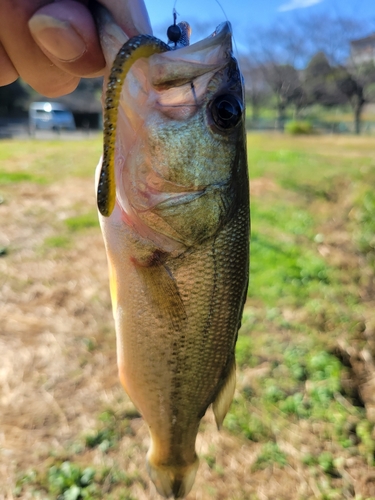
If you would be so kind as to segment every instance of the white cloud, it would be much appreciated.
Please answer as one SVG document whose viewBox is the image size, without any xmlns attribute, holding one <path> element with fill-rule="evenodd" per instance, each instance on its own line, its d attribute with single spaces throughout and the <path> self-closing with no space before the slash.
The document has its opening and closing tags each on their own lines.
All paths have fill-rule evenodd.
<svg viewBox="0 0 375 500">
<path fill-rule="evenodd" d="M 316 4 L 320 3 L 325 0 L 290 0 L 290 1 L 280 6 L 278 10 L 281 11 L 286 11 L 303 8 L 309 7 Z"/>
</svg>

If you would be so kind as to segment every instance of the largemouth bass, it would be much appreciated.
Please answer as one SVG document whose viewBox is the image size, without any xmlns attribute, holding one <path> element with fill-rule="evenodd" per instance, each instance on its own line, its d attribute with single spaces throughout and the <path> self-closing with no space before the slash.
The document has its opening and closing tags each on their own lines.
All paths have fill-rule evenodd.
<svg viewBox="0 0 375 500">
<path fill-rule="evenodd" d="M 127 64 L 126 78 L 110 77 L 104 105 L 106 114 L 104 159 L 97 169 L 99 216 L 108 258 L 111 294 L 116 331 L 119 377 L 125 390 L 148 424 L 151 440 L 147 461 L 149 473 L 159 493 L 165 497 L 184 498 L 192 488 L 198 465 L 195 443 L 200 421 L 211 403 L 219 428 L 232 402 L 235 385 L 235 346 L 247 290 L 249 243 L 249 196 L 246 152 L 243 86 L 238 64 L 232 53 L 231 28 L 229 23 L 221 24 L 210 37 L 192 45 L 169 51 L 164 45 L 148 37 L 129 39 L 103 15 L 100 24 L 102 46 L 109 66 L 116 60 L 111 75 L 123 72 L 122 64 Z M 155 47 L 141 58 L 130 57 L 141 44 Z M 126 41 L 123 56 L 115 54 Z"/>
</svg>

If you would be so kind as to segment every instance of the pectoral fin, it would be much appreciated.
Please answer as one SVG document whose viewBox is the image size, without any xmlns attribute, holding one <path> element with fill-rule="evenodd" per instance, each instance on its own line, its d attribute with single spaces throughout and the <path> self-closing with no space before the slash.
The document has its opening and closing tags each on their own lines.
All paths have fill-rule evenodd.
<svg viewBox="0 0 375 500">
<path fill-rule="evenodd" d="M 164 314 L 164 317 L 170 321 L 174 329 L 180 330 L 182 324 L 187 318 L 185 308 L 176 282 L 168 267 L 163 263 L 146 267 L 138 267 L 137 270 L 142 277 L 145 284 L 145 290 L 150 299 L 155 305 L 156 309 Z"/>
<path fill-rule="evenodd" d="M 212 408 L 214 413 L 216 422 L 218 429 L 220 429 L 224 419 L 231 405 L 234 394 L 236 382 L 236 368 L 235 359 L 233 358 L 228 374 L 222 387 L 216 398 L 212 404 Z"/>
</svg>

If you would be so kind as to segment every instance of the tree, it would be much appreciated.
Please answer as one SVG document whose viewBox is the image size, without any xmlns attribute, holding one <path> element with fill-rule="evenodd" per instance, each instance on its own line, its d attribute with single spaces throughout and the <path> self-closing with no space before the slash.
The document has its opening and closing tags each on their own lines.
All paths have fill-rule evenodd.
<svg viewBox="0 0 375 500">
<path fill-rule="evenodd" d="M 295 25 L 288 25 L 277 23 L 267 29 L 261 29 L 255 30 L 252 37 L 249 41 L 249 46 L 252 47 L 248 57 L 252 60 L 254 65 L 259 68 L 265 81 L 271 90 L 276 102 L 277 118 L 277 127 L 282 130 L 285 119 L 286 110 L 289 106 L 293 106 L 297 116 L 306 103 L 306 96 L 302 84 L 301 77 L 301 73 L 297 68 L 301 66 L 305 53 L 305 39 Z"/>
<path fill-rule="evenodd" d="M 336 69 L 335 74 L 335 81 L 342 94 L 345 95 L 351 106 L 354 114 L 355 132 L 356 134 L 360 134 L 361 124 L 361 117 L 364 105 L 369 102 L 374 98 L 373 91 L 373 85 L 375 81 L 375 64 L 371 61 L 355 64 L 350 63 L 346 66 L 341 66 Z"/>
<path fill-rule="evenodd" d="M 364 36 L 370 29 L 369 22 L 329 15 L 313 15 L 295 17 L 294 22 L 281 24 L 277 22 L 269 28 L 255 30 L 248 44 L 251 48 L 247 57 L 255 67 L 261 68 L 264 78 L 275 96 L 279 128 L 282 125 L 287 107 L 294 106 L 296 116 L 303 107 L 316 103 L 326 106 L 332 106 L 348 103 L 352 106 L 356 133 L 360 132 L 360 122 L 364 104 L 375 99 L 375 76 L 374 61 L 365 63 L 350 56 L 351 41 Z M 250 80 L 250 96 L 254 91 L 254 86 Z"/>
<path fill-rule="evenodd" d="M 365 103 L 373 99 L 373 84 L 375 80 L 375 72 L 374 61 L 366 61 L 355 57 L 351 50 L 351 43 L 356 38 L 362 38 L 370 26 L 365 22 L 360 22 L 350 18 L 323 16 L 311 16 L 303 20 L 302 24 L 307 36 L 310 40 L 310 44 L 320 51 L 324 53 L 332 69 L 332 79 L 341 94 L 352 107 L 355 127 L 355 132 L 359 135 L 361 126 L 361 115 Z"/>
<path fill-rule="evenodd" d="M 267 82 L 275 95 L 277 112 L 278 128 L 282 130 L 285 117 L 285 111 L 288 105 L 294 104 L 297 116 L 305 101 L 305 94 L 302 87 L 297 70 L 291 64 L 270 64 L 263 67 L 263 71 Z"/>
<path fill-rule="evenodd" d="M 334 68 L 332 68 L 325 53 L 320 51 L 315 54 L 309 62 L 303 74 L 303 86 L 305 90 L 307 103 L 308 105 L 319 104 L 328 107 L 339 105 L 345 103 L 345 98 L 336 85 L 334 77 Z"/>
<path fill-rule="evenodd" d="M 245 91 L 246 101 L 251 104 L 252 112 L 252 119 L 255 120 L 259 117 L 259 108 L 267 99 L 270 93 L 270 89 L 266 81 L 261 67 L 254 63 L 249 57 L 241 56 L 239 60 L 241 71 L 244 77 L 245 85 Z"/>
</svg>

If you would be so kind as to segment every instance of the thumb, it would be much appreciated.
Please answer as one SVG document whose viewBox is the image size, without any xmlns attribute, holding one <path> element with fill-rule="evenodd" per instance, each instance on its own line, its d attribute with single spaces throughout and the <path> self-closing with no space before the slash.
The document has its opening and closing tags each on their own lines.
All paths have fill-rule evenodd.
<svg viewBox="0 0 375 500">
<path fill-rule="evenodd" d="M 29 20 L 29 29 L 35 41 L 43 52 L 56 66 L 73 75 L 81 77 L 100 75 L 103 71 L 105 64 L 94 20 L 88 8 L 75 0 L 61 0 L 61 1 L 49 4 L 39 9 Z"/>
</svg>

